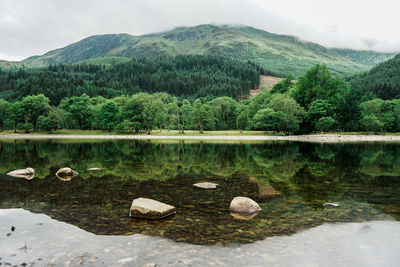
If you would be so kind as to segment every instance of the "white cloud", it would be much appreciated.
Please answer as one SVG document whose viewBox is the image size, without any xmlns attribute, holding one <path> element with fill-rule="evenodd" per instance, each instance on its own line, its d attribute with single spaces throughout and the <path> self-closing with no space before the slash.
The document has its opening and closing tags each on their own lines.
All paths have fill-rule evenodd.
<svg viewBox="0 0 400 267">
<path fill-rule="evenodd" d="M 161 31 L 184 25 L 189 26 L 208 23 L 231 24 L 246 24 L 275 33 L 295 35 L 304 40 L 308 40 L 330 47 L 345 47 L 357 49 L 372 49 L 380 51 L 400 51 L 400 20 L 397 14 L 400 9 L 400 2 L 385 0 L 376 1 L 346 0 L 301 0 L 282 0 L 276 1 L 254 0 L 244 0 L 240 1 L 228 0 L 118 0 L 109 1 L 104 0 L 3 0 L 0 3 L 0 34 L 2 38 L 0 45 L 0 58 L 12 60 L 21 59 L 36 54 L 42 54 L 50 50 L 67 45 L 94 34 L 125 32 L 136 35 Z"/>
</svg>

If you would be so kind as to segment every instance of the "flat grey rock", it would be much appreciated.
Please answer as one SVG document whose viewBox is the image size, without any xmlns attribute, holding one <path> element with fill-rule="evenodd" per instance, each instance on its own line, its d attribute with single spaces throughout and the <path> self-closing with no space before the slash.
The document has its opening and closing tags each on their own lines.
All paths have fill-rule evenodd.
<svg viewBox="0 0 400 267">
<path fill-rule="evenodd" d="M 96 168 L 89 168 L 86 170 L 91 171 L 100 171 L 101 169 L 102 168 L 98 168 L 94 167 Z"/>
<path fill-rule="evenodd" d="M 204 189 L 213 189 L 217 188 L 218 184 L 209 182 L 203 182 L 199 183 L 193 184 L 193 186 Z"/>
<path fill-rule="evenodd" d="M 159 219 L 164 218 L 171 215 L 175 213 L 175 207 L 152 199 L 144 198 L 138 198 L 134 199 L 131 206 L 129 215 L 132 217 L 150 219 Z"/>
</svg>

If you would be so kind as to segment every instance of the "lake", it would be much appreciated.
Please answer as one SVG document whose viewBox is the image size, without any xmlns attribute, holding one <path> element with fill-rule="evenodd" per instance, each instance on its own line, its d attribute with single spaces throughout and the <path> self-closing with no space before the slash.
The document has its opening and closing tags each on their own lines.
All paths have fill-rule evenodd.
<svg viewBox="0 0 400 267">
<path fill-rule="evenodd" d="M 210 265 L 263 266 L 271 264 L 286 266 L 302 263 L 306 265 L 375 265 L 400 266 L 400 143 L 317 144 L 296 142 L 265 142 L 219 143 L 194 141 L 84 140 L 54 140 L 50 141 L 30 140 L 0 140 L 0 264 L 77 265 L 139 266 L 153 262 L 159 266 L 199 266 Z M 161 220 L 129 219 L 129 209 L 133 199 L 139 197 L 150 198 L 176 206 L 176 215 Z M 258 202 L 263 211 L 248 220 L 236 218 L 229 213 L 229 205 L 234 196 L 247 196 Z M 35 168 L 35 178 L 27 179 L 7 176 L 6 172 L 27 167 Z M 69 166 L 80 174 L 69 180 L 57 178 L 55 174 L 59 168 Z M 194 187 L 192 184 L 205 181 L 217 183 L 218 188 L 206 190 Z M 326 203 L 338 203 L 338 207 L 323 205 Z M 101 171 L 88 171 L 95 167 Z"/>
</svg>

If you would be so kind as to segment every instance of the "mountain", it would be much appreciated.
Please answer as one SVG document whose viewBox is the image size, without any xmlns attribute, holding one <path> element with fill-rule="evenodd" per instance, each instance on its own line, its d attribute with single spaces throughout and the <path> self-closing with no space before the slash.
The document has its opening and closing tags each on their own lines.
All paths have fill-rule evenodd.
<svg viewBox="0 0 400 267">
<path fill-rule="evenodd" d="M 246 26 L 236 27 L 228 26 L 201 25 L 192 27 L 182 27 L 166 32 L 137 36 L 125 34 L 109 34 L 92 36 L 62 48 L 57 49 L 40 56 L 33 56 L 21 61 L 20 64 L 26 67 L 39 67 L 51 64 L 64 63 L 75 63 L 83 61 L 96 59 L 95 62 L 101 63 L 103 58 L 139 58 L 143 57 L 152 58 L 163 56 L 172 56 L 189 54 L 212 55 L 226 56 L 235 59 L 250 60 L 278 76 L 283 76 L 290 73 L 297 76 L 305 73 L 306 70 L 318 63 L 325 63 L 334 74 L 342 76 L 352 74 L 369 69 L 376 64 L 392 57 L 394 55 L 367 51 L 344 50 L 338 49 L 330 49 L 314 43 L 302 41 L 295 37 L 270 33 L 265 31 Z"/>
<path fill-rule="evenodd" d="M 371 93 L 377 97 L 384 99 L 391 99 L 400 97 L 400 53 L 393 58 L 385 62 L 381 63 L 367 72 L 356 75 L 350 79 L 350 83 L 352 87 L 363 91 L 365 96 L 367 93 Z"/>
</svg>

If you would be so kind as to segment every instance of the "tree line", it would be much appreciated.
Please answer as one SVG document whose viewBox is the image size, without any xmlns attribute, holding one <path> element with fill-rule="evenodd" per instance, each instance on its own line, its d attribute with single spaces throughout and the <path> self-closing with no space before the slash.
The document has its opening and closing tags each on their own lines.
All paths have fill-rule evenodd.
<svg viewBox="0 0 400 267">
<path fill-rule="evenodd" d="M 122 94 L 124 89 L 117 89 L 119 96 L 105 97 L 100 94 L 93 96 L 85 90 L 81 92 L 74 83 L 69 84 L 68 90 L 60 89 L 59 101 L 52 102 L 52 98 L 44 94 L 33 94 L 11 100 L 0 99 L 0 129 L 29 130 L 83 129 L 116 131 L 126 133 L 160 131 L 174 129 L 182 133 L 186 130 L 229 130 L 233 129 L 248 130 L 258 130 L 298 134 L 302 133 L 337 131 L 400 132 L 400 99 L 392 97 L 384 99 L 377 98 L 373 92 L 368 93 L 358 86 L 351 86 L 346 81 L 333 77 L 326 65 L 318 65 L 308 70 L 306 74 L 296 79 L 289 75 L 269 91 L 265 90 L 249 99 L 241 101 L 225 92 L 220 94 L 209 94 L 214 86 L 219 84 L 207 79 L 196 79 L 197 74 L 212 76 L 216 73 L 224 72 L 227 77 L 237 77 L 239 83 L 255 86 L 260 70 L 251 63 L 241 63 L 217 57 L 191 56 L 184 56 L 175 58 L 166 58 L 153 62 L 134 60 L 126 64 L 118 64 L 111 68 L 92 65 L 64 65 L 50 66 L 42 72 L 57 75 L 84 74 L 95 78 L 92 84 L 100 84 L 105 81 L 119 83 L 119 87 L 130 80 L 125 77 L 139 80 L 145 83 L 152 79 L 143 79 L 134 71 L 139 71 L 144 77 L 148 73 L 157 73 L 163 75 L 172 69 L 171 78 L 165 77 L 165 82 L 170 91 L 178 90 L 175 86 L 183 81 L 175 77 L 182 77 L 178 70 L 186 69 L 185 77 L 193 79 L 189 84 L 189 89 L 181 89 L 190 95 L 186 99 L 182 93 L 178 95 L 166 92 L 160 92 L 156 89 L 132 94 Z M 28 71 L 21 70 L 17 72 L 3 73 L 2 77 L 10 82 L 19 82 L 32 79 L 40 85 L 40 78 L 31 75 L 39 70 Z M 203 98 L 189 93 L 197 91 L 202 85 L 208 93 Z M 97 77 L 99 73 L 111 76 L 107 78 Z M 69 90 L 73 90 L 72 95 L 62 96 Z M 190 89 L 190 84 L 195 85 L 200 87 Z M 228 83 L 223 85 L 227 88 L 233 84 Z M 158 88 L 153 84 L 147 88 Z M 228 61 L 233 64 L 225 66 Z M 19 79 L 10 78 L 14 75 Z"/>
<path fill-rule="evenodd" d="M 21 69 L 17 71 L 0 71 L 0 98 L 10 101 L 21 100 L 24 96 L 43 94 L 49 98 L 52 105 L 58 105 L 64 97 L 80 96 L 86 94 L 91 97 L 100 96 L 111 98 L 122 95 L 131 95 L 141 92 L 153 93 L 165 92 L 181 98 L 189 98 L 193 100 L 197 98 L 209 96 L 213 97 L 228 96 L 237 99 L 249 94 L 249 90 L 259 85 L 259 75 L 265 71 L 253 63 L 215 56 L 205 56 L 186 55 L 174 57 L 164 57 L 153 60 L 141 59 L 134 59 L 126 63 L 122 63 L 109 67 L 102 65 L 80 64 L 62 65 L 51 65 L 45 68 L 31 69 Z"/>
</svg>

